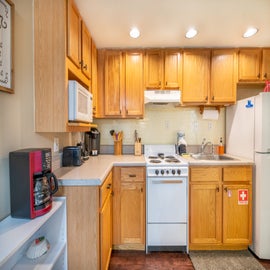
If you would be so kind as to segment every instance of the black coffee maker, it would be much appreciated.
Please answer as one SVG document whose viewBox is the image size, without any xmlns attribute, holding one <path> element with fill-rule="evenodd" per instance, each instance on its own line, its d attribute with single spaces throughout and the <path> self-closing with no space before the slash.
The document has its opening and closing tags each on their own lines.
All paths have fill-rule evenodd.
<svg viewBox="0 0 270 270">
<path fill-rule="evenodd" d="M 90 128 L 92 129 L 88 132 L 85 132 L 85 151 L 89 153 L 88 154 L 92 156 L 98 156 L 96 155 L 100 154 L 100 133 L 97 128 Z"/>
</svg>

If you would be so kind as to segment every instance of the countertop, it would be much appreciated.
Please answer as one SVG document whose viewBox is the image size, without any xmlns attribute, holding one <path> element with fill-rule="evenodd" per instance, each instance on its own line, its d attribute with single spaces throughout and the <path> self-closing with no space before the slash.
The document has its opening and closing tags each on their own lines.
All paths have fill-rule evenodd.
<svg viewBox="0 0 270 270">
<path fill-rule="evenodd" d="M 62 167 L 54 171 L 55 174 L 59 181 L 59 185 L 68 186 L 100 186 L 103 182 L 110 171 L 114 166 L 145 166 L 146 162 L 144 156 L 126 155 L 100 155 L 96 156 L 90 156 L 81 166 L 75 167 Z"/>
<path fill-rule="evenodd" d="M 110 171 L 114 166 L 145 166 L 146 162 L 144 156 L 126 155 L 100 155 L 96 156 L 92 156 L 80 166 L 76 167 L 62 167 L 54 171 L 55 174 L 59 181 L 59 185 L 66 186 L 100 186 L 103 182 Z M 235 160 L 197 160 L 191 157 L 185 156 L 185 160 L 188 162 L 189 166 L 207 166 L 244 165 L 255 165 L 252 161 L 238 157 L 230 156 L 235 158 Z"/>
</svg>

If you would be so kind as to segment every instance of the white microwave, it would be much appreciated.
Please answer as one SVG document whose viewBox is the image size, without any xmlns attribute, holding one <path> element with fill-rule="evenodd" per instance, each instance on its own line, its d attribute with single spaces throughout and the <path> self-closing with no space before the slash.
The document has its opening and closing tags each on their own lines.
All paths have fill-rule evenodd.
<svg viewBox="0 0 270 270">
<path fill-rule="evenodd" d="M 69 121 L 91 123 L 93 120 L 93 112 L 92 107 L 93 109 L 92 98 L 92 93 L 91 93 L 85 88 L 76 81 L 72 80 L 69 80 L 68 84 L 69 98 L 69 118 L 68 116 Z"/>
</svg>

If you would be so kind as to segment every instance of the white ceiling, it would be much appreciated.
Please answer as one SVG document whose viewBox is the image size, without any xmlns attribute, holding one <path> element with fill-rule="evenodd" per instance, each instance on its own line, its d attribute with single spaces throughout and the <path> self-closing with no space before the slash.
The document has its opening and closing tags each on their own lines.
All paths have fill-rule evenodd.
<svg viewBox="0 0 270 270">
<path fill-rule="evenodd" d="M 120 47 L 124 48 L 137 47 L 270 47 L 270 0 L 75 0 L 82 16 L 87 25 L 98 48 L 115 48 Z M 250 38 L 243 38 L 242 35 L 245 30 L 252 26 L 259 29 L 258 33 L 254 36 Z M 141 36 L 137 39 L 130 39 L 129 32 L 133 26 L 140 28 Z M 185 38 L 185 33 L 191 27 L 195 27 L 198 31 L 198 35 L 193 39 L 189 39 Z"/>
</svg>

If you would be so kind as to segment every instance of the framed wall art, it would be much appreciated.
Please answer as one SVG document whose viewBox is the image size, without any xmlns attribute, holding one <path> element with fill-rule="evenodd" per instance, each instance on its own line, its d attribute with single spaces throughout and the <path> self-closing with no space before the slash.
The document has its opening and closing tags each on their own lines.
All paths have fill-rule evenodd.
<svg viewBox="0 0 270 270">
<path fill-rule="evenodd" d="M 14 4 L 9 0 L 0 0 L 0 90 L 9 93 L 14 93 L 13 78 L 13 45 L 14 23 Z"/>
</svg>

